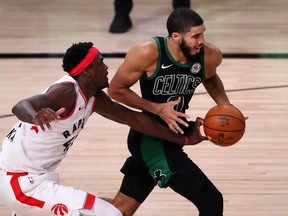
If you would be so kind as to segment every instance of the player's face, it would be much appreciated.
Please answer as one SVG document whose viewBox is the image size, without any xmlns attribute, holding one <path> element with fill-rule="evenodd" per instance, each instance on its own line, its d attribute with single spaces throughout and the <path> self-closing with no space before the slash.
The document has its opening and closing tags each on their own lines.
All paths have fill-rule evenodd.
<svg viewBox="0 0 288 216">
<path fill-rule="evenodd" d="M 108 72 L 108 67 L 103 61 L 104 59 L 102 55 L 100 54 L 99 53 L 91 65 L 93 72 L 92 78 L 94 83 L 97 88 L 97 92 L 98 91 L 109 86 L 108 77 L 107 78 Z"/>
<path fill-rule="evenodd" d="M 200 52 L 200 49 L 205 41 L 204 36 L 204 31 L 206 30 L 204 25 L 202 25 L 198 26 L 192 27 L 190 31 L 183 34 L 181 34 L 182 39 L 180 44 L 180 48 L 186 58 L 190 58 L 194 55 Z"/>
</svg>

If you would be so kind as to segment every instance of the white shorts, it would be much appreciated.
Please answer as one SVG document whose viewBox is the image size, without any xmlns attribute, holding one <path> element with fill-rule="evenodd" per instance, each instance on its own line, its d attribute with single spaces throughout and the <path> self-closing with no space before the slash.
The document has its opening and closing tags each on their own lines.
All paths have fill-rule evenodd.
<svg viewBox="0 0 288 216">
<path fill-rule="evenodd" d="M 58 174 L 54 172 L 50 172 L 42 175 L 34 175 L 22 173 L 20 174 L 10 173 L 0 170 L 0 203 L 6 206 L 18 214 L 25 216 L 53 216 L 57 215 L 78 216 L 122 216 L 121 212 L 111 204 L 93 195 L 81 190 L 75 189 L 75 188 L 58 184 L 59 180 Z"/>
</svg>

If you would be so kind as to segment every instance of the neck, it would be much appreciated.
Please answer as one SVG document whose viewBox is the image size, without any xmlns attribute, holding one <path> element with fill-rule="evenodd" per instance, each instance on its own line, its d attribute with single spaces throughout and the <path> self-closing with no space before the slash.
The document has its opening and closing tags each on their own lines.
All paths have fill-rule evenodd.
<svg viewBox="0 0 288 216">
<path fill-rule="evenodd" d="M 183 54 L 180 48 L 179 43 L 178 43 L 175 41 L 170 37 L 167 38 L 167 43 L 168 49 L 170 53 L 174 59 L 176 61 L 183 64 L 187 63 L 187 59 L 186 58 Z"/>
<path fill-rule="evenodd" d="M 77 82 L 80 88 L 82 93 L 83 93 L 87 100 L 92 96 L 94 95 L 94 92 L 91 91 L 91 89 L 87 83 L 84 83 L 86 82 L 80 79 L 78 79 Z"/>
</svg>

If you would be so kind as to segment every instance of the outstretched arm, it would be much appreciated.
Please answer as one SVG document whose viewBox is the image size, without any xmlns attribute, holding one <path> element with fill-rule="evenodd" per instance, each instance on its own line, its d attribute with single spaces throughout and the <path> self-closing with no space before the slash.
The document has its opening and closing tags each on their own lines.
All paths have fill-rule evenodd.
<svg viewBox="0 0 288 216">
<path fill-rule="evenodd" d="M 167 140 L 182 145 L 194 145 L 199 143 L 204 140 L 209 138 L 205 136 L 201 136 L 200 127 L 203 123 L 203 119 L 199 118 L 196 121 L 196 123 L 189 133 L 188 135 L 182 136 L 184 135 L 179 135 L 173 132 L 166 127 L 162 125 L 148 115 L 144 113 L 133 111 L 111 100 L 108 95 L 106 95 L 103 91 L 97 95 L 96 99 L 97 101 L 95 107 L 95 112 L 111 120 L 128 125 L 128 126 L 145 134 L 155 137 Z"/>
</svg>

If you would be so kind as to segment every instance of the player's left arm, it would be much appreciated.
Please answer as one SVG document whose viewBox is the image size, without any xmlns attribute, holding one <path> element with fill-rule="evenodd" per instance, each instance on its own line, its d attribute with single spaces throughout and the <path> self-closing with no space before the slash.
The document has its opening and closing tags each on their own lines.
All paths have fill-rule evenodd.
<svg viewBox="0 0 288 216">
<path fill-rule="evenodd" d="M 175 133 L 168 128 L 162 125 L 155 120 L 151 117 L 144 113 L 132 110 L 112 100 L 105 92 L 101 91 L 96 97 L 95 112 L 111 120 L 115 121 L 119 123 L 125 124 L 136 130 L 148 135 L 173 142 L 177 144 L 184 145 L 194 145 L 199 143 L 204 140 L 208 140 L 208 137 L 202 135 L 200 130 L 200 126 L 203 125 L 203 119 L 197 117 L 195 127 L 186 135 L 180 135 Z"/>
<path fill-rule="evenodd" d="M 205 54 L 204 58 L 205 66 L 204 64 L 205 70 L 205 78 L 202 83 L 207 91 L 211 97 L 215 102 L 218 105 L 225 105 L 230 104 L 229 98 L 227 96 L 222 82 L 216 71 L 217 71 L 217 67 L 221 64 L 222 60 L 222 54 L 220 50 L 215 46 L 211 44 L 207 43 L 204 44 Z"/>
<path fill-rule="evenodd" d="M 211 44 L 207 43 L 205 43 L 205 55 L 204 59 L 205 65 L 205 80 L 202 82 L 205 88 L 211 97 L 215 102 L 218 105 L 231 105 L 231 104 L 227 95 L 223 84 L 221 80 L 216 71 L 218 66 L 221 64 L 222 60 L 222 54 L 220 50 L 215 46 Z M 250 117 L 246 116 L 245 117 L 246 120 Z"/>
</svg>

